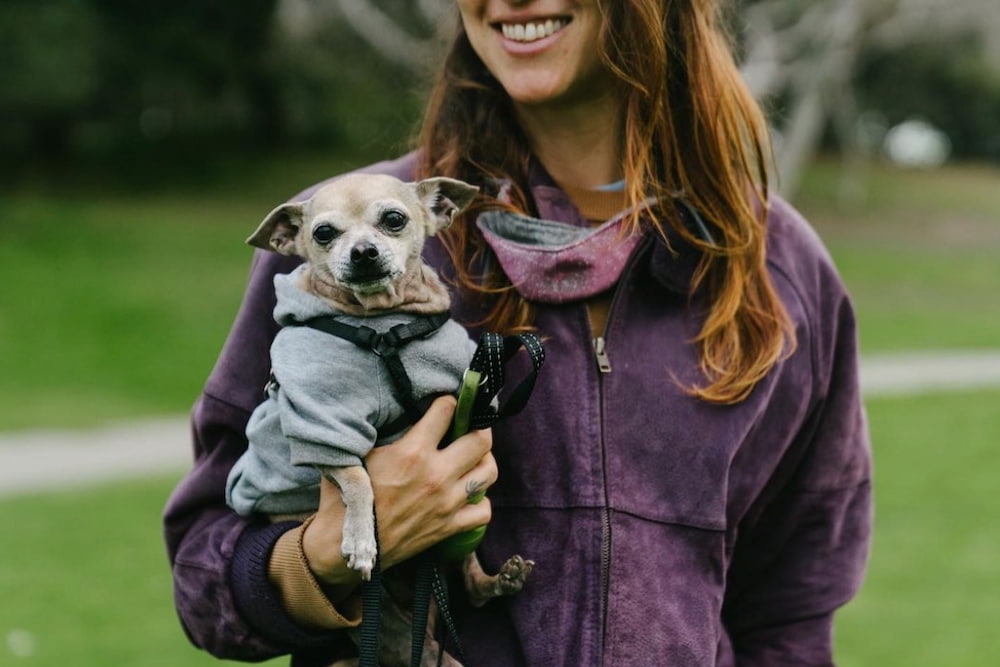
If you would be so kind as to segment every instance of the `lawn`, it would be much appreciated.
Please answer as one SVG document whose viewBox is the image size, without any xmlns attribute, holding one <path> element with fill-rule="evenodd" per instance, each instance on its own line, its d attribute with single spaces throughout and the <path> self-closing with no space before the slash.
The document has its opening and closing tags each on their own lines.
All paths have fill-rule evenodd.
<svg viewBox="0 0 1000 667">
<path fill-rule="evenodd" d="M 1000 537 L 994 508 L 1000 459 L 1000 390 L 970 394 L 930 395 L 917 398 L 869 400 L 868 409 L 875 456 L 876 520 L 875 537 L 868 578 L 861 594 L 840 613 L 837 632 L 838 663 L 843 667 L 968 667 L 987 665 L 997 653 L 996 621 L 1000 618 Z"/>
<path fill-rule="evenodd" d="M 0 502 L 0 581 L 0 665 L 99 667 L 162 667 L 216 665 L 220 662 L 188 645 L 172 607 L 170 572 L 160 533 L 160 513 L 177 476 L 173 476 L 70 492 L 24 496 Z M 288 664 L 284 658 L 274 664 Z"/>
<path fill-rule="evenodd" d="M 820 162 L 809 171 L 796 202 L 825 240 L 854 298 L 859 315 L 862 349 L 867 353 L 904 349 L 989 348 L 1000 346 L 1000 186 L 1000 166 L 957 166 L 931 171 L 903 171 L 876 165 L 868 175 L 865 195 L 853 204 L 844 204 L 838 195 L 840 176 L 834 163 Z"/>
<path fill-rule="evenodd" d="M 99 187 L 39 188 L 0 193 L 0 258 L 7 280 L 0 281 L 0 431 L 39 426 L 85 426 L 113 419 L 186 412 L 209 371 L 238 305 L 251 253 L 242 241 L 270 208 L 303 186 L 361 162 L 332 158 L 296 158 L 265 166 L 246 165 L 235 178 L 127 193 Z M 1000 617 L 1000 535 L 990 513 L 1000 461 L 1000 390 L 898 399 L 871 399 L 868 406 L 876 459 L 877 527 L 869 578 L 861 595 L 840 614 L 837 638 L 839 664 L 847 666 L 979 666 L 995 649 L 995 620 Z M 169 574 L 159 532 L 159 514 L 178 473 L 158 479 L 0 501 L 0 612 L 0 665 L 209 665 L 218 663 L 188 646 L 171 609 Z M 838 195 L 835 165 L 823 161 L 809 171 L 796 202 L 826 241 L 856 302 L 864 352 L 1000 347 L 1000 170 L 962 165 L 932 172 L 904 172 L 876 165 L 868 175 L 866 195 L 845 206 Z"/>
<path fill-rule="evenodd" d="M 246 168 L 243 181 L 231 176 L 216 185 L 126 193 L 78 186 L 56 193 L 49 187 L 15 192 L 0 192 L 0 263 L 7 279 L 0 282 L 0 357 L 5 365 L 0 378 L 0 431 L 35 426 L 87 426 L 118 418 L 185 412 L 211 368 L 239 303 L 253 250 L 243 242 L 269 210 L 306 185 L 348 168 L 345 160 L 297 158 L 277 167 Z"/>
<path fill-rule="evenodd" d="M 868 580 L 860 596 L 840 613 L 837 634 L 838 663 L 844 667 L 980 667 L 995 648 L 995 620 L 1000 617 L 1000 537 L 992 510 L 1000 452 L 999 391 L 869 401 L 869 414 L 876 458 L 877 494 L 876 536 Z M 218 664 L 186 644 L 170 601 L 170 579 L 159 531 L 159 515 L 174 478 L 164 477 L 79 491 L 28 496 L 0 501 L 0 557 L 0 635 L 8 645 L 0 645 L 0 664 L 24 664 L 38 667 L 127 665 L 133 667 Z M 12 648 L 31 654 L 17 662 Z"/>
</svg>

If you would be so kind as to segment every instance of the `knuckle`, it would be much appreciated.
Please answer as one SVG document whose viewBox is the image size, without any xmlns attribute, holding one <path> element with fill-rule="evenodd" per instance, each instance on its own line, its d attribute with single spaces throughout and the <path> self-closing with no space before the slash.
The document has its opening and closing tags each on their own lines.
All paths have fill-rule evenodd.
<svg viewBox="0 0 1000 667">
<path fill-rule="evenodd" d="M 497 481 L 499 474 L 498 465 L 495 458 L 490 454 L 485 457 L 486 468 L 486 472 L 490 485 Z"/>
<path fill-rule="evenodd" d="M 445 489 L 447 477 L 442 471 L 436 470 L 429 470 L 423 481 L 424 488 L 429 495 L 438 495 Z"/>
<path fill-rule="evenodd" d="M 488 523 L 492 518 L 492 509 L 491 504 L 487 496 L 476 506 L 481 510 L 482 516 L 481 515 L 482 524 Z"/>
</svg>

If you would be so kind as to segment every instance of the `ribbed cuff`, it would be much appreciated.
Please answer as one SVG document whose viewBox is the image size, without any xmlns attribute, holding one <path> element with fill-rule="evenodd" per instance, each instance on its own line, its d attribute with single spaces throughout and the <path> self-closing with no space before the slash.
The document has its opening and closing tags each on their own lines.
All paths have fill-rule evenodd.
<svg viewBox="0 0 1000 667">
<path fill-rule="evenodd" d="M 327 596 L 310 568 L 302 545 L 303 535 L 314 517 L 309 517 L 303 524 L 281 535 L 275 544 L 269 560 L 268 573 L 269 580 L 280 592 L 286 612 L 300 625 L 319 629 L 334 630 L 360 626 L 361 619 L 361 601 L 359 595 L 353 594 L 335 606 Z"/>
<path fill-rule="evenodd" d="M 268 579 L 268 567 L 273 547 L 282 535 L 299 524 L 295 522 L 282 522 L 273 524 L 253 523 L 245 529 L 236 544 L 230 566 L 230 582 L 236 606 L 247 622 L 263 636 L 272 641 L 286 646 L 293 650 L 297 647 L 315 647 L 329 645 L 344 639 L 343 633 L 301 627 L 285 610 L 280 592 Z"/>
</svg>

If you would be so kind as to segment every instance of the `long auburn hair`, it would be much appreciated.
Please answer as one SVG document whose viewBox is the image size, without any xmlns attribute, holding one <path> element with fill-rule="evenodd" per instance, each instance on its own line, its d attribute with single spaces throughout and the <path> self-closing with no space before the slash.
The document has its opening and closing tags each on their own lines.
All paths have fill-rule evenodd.
<svg viewBox="0 0 1000 667">
<path fill-rule="evenodd" d="M 618 0 L 599 3 L 604 17 L 599 49 L 603 63 L 617 78 L 624 110 L 623 167 L 628 201 L 634 206 L 651 195 L 659 198 L 652 225 L 663 238 L 669 228 L 703 252 L 691 284 L 691 294 L 703 287 L 710 303 L 706 318 L 695 340 L 707 384 L 687 388 L 691 394 L 709 402 L 727 404 L 740 402 L 778 361 L 795 347 L 794 329 L 764 266 L 770 148 L 764 116 L 742 81 L 720 15 L 719 0 Z M 518 126 L 512 102 L 472 48 L 460 25 L 431 94 L 419 141 L 422 174 L 446 175 L 477 183 L 500 177 L 514 183 L 514 208 L 531 212 L 531 202 L 526 196 L 531 157 L 526 138 Z M 514 289 L 495 261 L 485 275 L 474 274 L 472 268 L 489 249 L 471 221 L 480 210 L 498 205 L 494 199 L 483 197 L 441 237 L 455 265 L 458 287 L 490 297 L 491 308 L 481 324 L 501 332 L 531 329 L 533 309 Z M 712 228 L 712 243 L 692 234 L 680 218 L 673 198 L 680 194 L 699 212 Z M 639 233 L 641 212 L 628 219 L 628 233 Z"/>
</svg>

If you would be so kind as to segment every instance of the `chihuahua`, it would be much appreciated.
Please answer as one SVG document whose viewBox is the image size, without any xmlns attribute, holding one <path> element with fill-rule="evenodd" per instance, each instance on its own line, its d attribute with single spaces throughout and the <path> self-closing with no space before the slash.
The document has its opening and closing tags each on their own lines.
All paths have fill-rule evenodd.
<svg viewBox="0 0 1000 667">
<path fill-rule="evenodd" d="M 450 297 L 437 275 L 420 257 L 426 239 L 449 226 L 456 215 L 470 204 L 479 189 L 456 179 L 431 178 L 410 184 L 387 175 L 351 174 L 328 183 L 306 201 L 284 204 L 272 210 L 246 242 L 254 246 L 306 260 L 294 273 L 274 278 L 278 296 L 277 319 L 283 306 L 282 290 L 299 301 L 284 316 L 302 319 L 329 311 L 351 323 L 375 325 L 379 317 L 404 317 L 404 322 L 448 312 Z M 325 347 L 321 354 L 315 346 L 340 342 L 335 355 L 345 367 L 325 371 L 321 380 L 307 379 L 305 370 L 279 372 L 279 363 L 288 363 L 288 354 L 276 359 L 277 347 L 272 347 L 272 381 L 267 388 L 270 399 L 255 412 L 247 429 L 250 448 L 231 473 L 226 498 L 240 512 L 262 511 L 274 520 L 305 517 L 316 509 L 315 478 L 304 483 L 311 507 L 286 502 L 297 490 L 273 485 L 271 479 L 301 479 L 304 462 L 339 487 L 346 510 L 340 550 L 348 566 L 369 581 L 377 556 L 372 485 L 361 460 L 371 447 L 389 442 L 401 433 L 382 433 L 390 416 L 405 412 L 398 404 L 393 408 L 375 406 L 359 396 L 371 389 L 372 401 L 384 401 L 385 388 L 358 386 L 372 383 L 379 360 L 373 352 L 307 327 L 284 327 L 300 337 L 291 347 L 307 367 L 332 355 Z M 417 401 L 456 390 L 474 348 L 465 330 L 449 319 L 438 329 L 406 345 L 400 356 L 413 385 Z M 464 582 L 472 604 L 479 607 L 492 598 L 520 591 L 534 563 L 514 555 L 496 575 L 486 575 L 473 551 L 463 562 Z M 384 665 L 397 664 L 389 655 L 408 656 L 409 628 L 404 629 L 408 615 L 393 609 L 383 615 L 383 629 L 380 655 Z M 269 443 L 255 443 L 255 434 L 267 433 L 269 423 L 276 439 L 293 440 L 289 457 L 261 451 Z M 274 417 L 278 405 L 310 414 L 299 423 L 289 416 Z M 325 442 L 315 442 L 325 421 L 336 421 Z M 339 395 L 321 397 L 314 411 L 310 388 Z M 431 640 L 425 648 L 424 662 L 437 657 Z M 365 414 L 346 414 L 363 404 Z M 446 654 L 444 664 L 459 664 Z M 312 453 L 319 446 L 327 451 L 317 456 Z M 383 423 L 368 423 L 378 414 Z"/>
</svg>

